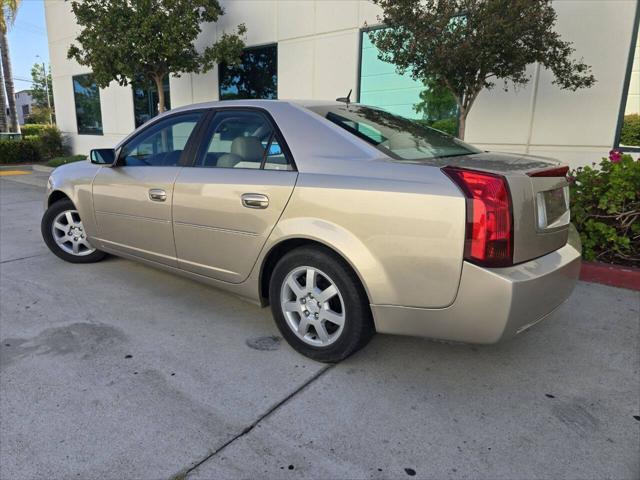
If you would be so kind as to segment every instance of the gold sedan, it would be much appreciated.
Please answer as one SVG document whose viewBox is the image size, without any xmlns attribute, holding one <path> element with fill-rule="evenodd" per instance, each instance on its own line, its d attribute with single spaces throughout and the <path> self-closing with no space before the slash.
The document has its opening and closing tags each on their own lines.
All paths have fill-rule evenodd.
<svg viewBox="0 0 640 480">
<path fill-rule="evenodd" d="M 570 221 L 566 167 L 551 159 L 483 152 L 437 130 L 369 106 L 339 102 L 227 101 L 181 107 L 160 115 L 131 134 L 114 149 L 93 149 L 89 161 L 61 166 L 49 178 L 41 233 L 52 252 L 68 262 L 89 263 L 102 259 L 108 252 L 197 279 L 271 308 L 282 335 L 295 349 L 314 359 L 331 362 L 343 359 L 367 343 L 375 332 L 414 335 L 477 343 L 491 343 L 517 334 L 549 315 L 570 296 L 580 270 L 581 245 Z"/>
</svg>

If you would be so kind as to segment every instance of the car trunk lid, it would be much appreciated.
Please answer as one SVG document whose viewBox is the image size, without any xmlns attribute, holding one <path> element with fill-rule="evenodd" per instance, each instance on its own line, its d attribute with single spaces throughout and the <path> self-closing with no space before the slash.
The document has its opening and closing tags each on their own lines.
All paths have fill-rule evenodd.
<svg viewBox="0 0 640 480">
<path fill-rule="evenodd" d="M 569 231 L 569 200 L 568 183 L 566 179 L 567 168 L 558 161 L 542 157 L 485 152 L 477 154 L 425 160 L 428 164 L 442 167 L 446 166 L 502 175 L 508 183 L 513 209 L 513 264 L 525 262 L 555 251 L 566 244 Z"/>
</svg>

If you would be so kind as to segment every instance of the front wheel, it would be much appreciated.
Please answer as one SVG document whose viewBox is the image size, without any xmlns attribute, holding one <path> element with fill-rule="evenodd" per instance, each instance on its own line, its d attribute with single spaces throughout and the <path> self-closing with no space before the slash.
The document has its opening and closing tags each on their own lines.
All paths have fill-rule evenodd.
<svg viewBox="0 0 640 480">
<path fill-rule="evenodd" d="M 318 361 L 335 362 L 344 359 L 368 343 L 374 331 L 371 315 L 366 295 L 357 276 L 345 262 L 326 249 L 303 247 L 290 252 L 281 259 L 276 266 L 271 277 L 269 290 L 271 307 L 275 321 L 281 333 L 291 346 L 304 355 Z"/>
<path fill-rule="evenodd" d="M 92 263 L 102 260 L 106 254 L 92 246 L 88 240 L 79 214 L 73 203 L 69 200 L 60 200 L 49 207 L 42 218 L 41 227 L 41 232 L 44 240 L 49 249 L 58 257 L 68 262 L 75 263 Z"/>
</svg>

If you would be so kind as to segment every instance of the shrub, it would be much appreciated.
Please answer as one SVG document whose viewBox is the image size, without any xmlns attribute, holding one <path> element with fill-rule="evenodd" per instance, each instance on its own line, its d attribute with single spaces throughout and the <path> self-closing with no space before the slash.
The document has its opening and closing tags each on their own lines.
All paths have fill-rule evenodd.
<svg viewBox="0 0 640 480">
<path fill-rule="evenodd" d="M 632 266 L 640 266 L 640 161 L 636 161 L 630 156 L 617 151 L 612 151 L 609 159 L 603 158 L 599 165 L 580 167 L 571 172 L 571 213 L 583 243 L 583 255 L 586 260 L 595 260 Z"/>
<path fill-rule="evenodd" d="M 41 151 L 39 141 L 31 139 L 21 139 L 23 140 L 0 141 L 0 163 L 35 163 L 41 161 Z"/>
<path fill-rule="evenodd" d="M 624 145 L 631 146 L 640 146 L 640 115 L 636 114 L 629 115 L 625 115 L 623 125 L 621 132 L 620 143 Z"/>
<path fill-rule="evenodd" d="M 26 124 L 21 126 L 21 132 L 23 137 L 30 136 L 39 136 L 45 129 L 50 127 L 50 125 L 44 124 Z"/>
<path fill-rule="evenodd" d="M 87 155 L 70 155 L 72 156 L 55 157 L 48 161 L 47 165 L 51 167 L 57 167 L 69 163 L 86 160 Z"/>
<path fill-rule="evenodd" d="M 62 134 L 58 128 L 54 126 L 46 126 L 39 135 L 40 145 L 42 156 L 45 160 L 65 155 L 68 153 L 64 143 Z"/>
</svg>

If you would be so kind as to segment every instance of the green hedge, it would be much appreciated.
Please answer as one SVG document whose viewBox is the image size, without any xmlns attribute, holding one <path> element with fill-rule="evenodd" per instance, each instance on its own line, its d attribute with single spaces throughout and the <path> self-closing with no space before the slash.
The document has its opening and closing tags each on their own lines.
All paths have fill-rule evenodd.
<svg viewBox="0 0 640 480">
<path fill-rule="evenodd" d="M 0 141 L 0 164 L 25 163 L 36 163 L 42 160 L 41 146 L 39 140 L 27 139 L 21 139 L 23 140 Z"/>
<path fill-rule="evenodd" d="M 631 266 L 640 266 L 640 161 L 616 151 L 612 151 L 609 159 L 603 159 L 598 166 L 579 167 L 571 173 L 571 211 L 572 219 L 580 234 L 583 246 L 583 255 L 586 260 L 594 260 Z"/>
<path fill-rule="evenodd" d="M 54 126 L 46 126 L 40 133 L 39 136 L 40 147 L 43 159 L 48 160 L 56 157 L 68 155 L 68 151 L 64 144 L 64 142 L 62 134 L 58 128 Z"/>
<path fill-rule="evenodd" d="M 35 135 L 38 136 L 45 130 L 52 126 L 45 124 L 26 124 L 21 126 L 21 132 L 23 137 Z"/>
</svg>

